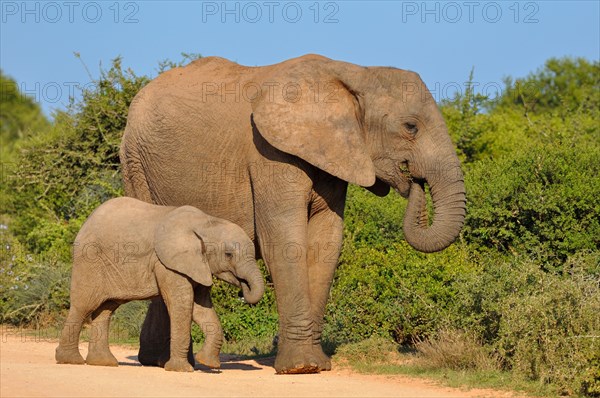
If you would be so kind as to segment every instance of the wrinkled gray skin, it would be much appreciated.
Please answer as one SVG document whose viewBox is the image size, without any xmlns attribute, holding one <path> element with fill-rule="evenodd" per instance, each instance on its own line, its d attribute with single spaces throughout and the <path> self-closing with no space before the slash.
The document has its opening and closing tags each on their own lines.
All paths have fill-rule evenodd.
<svg viewBox="0 0 600 398">
<path fill-rule="evenodd" d="M 210 216 L 191 206 L 171 207 L 153 205 L 131 198 L 117 198 L 108 201 L 96 209 L 81 228 L 75 241 L 70 297 L 71 306 L 56 353 L 57 363 L 117 366 L 118 362 L 108 348 L 108 334 L 110 317 L 119 306 L 128 301 L 152 298 L 160 295 L 166 304 L 170 318 L 171 352 L 162 358 L 165 369 L 175 371 L 194 371 L 187 357 L 190 344 L 190 328 L 192 319 L 202 328 L 206 336 L 205 344 L 196 356 L 197 361 L 211 367 L 220 367 L 218 355 L 223 341 L 222 329 L 210 299 L 210 288 L 213 274 L 219 278 L 242 288 L 245 300 L 250 303 L 258 303 L 264 292 L 264 281 L 255 260 L 254 244 L 240 227 L 230 222 Z M 89 350 L 85 362 L 77 349 L 82 322 L 91 315 L 92 320 Z"/>
<path fill-rule="evenodd" d="M 417 250 L 431 252 L 442 250 L 454 241 L 462 227 L 465 214 L 465 191 L 459 162 L 442 116 L 432 96 L 416 73 L 389 67 L 363 67 L 314 55 L 308 55 L 265 67 L 247 67 L 216 57 L 204 58 L 162 74 L 140 91 L 131 105 L 120 152 L 126 194 L 148 202 L 171 205 L 193 205 L 239 224 L 254 241 L 273 278 L 279 315 L 279 347 L 275 366 L 277 373 L 311 373 L 332 368 L 320 345 L 324 311 L 342 243 L 343 213 L 348 182 L 360 185 L 381 196 L 386 195 L 391 187 L 409 200 L 403 226 L 406 240 Z M 150 306 L 141 340 L 140 361 L 156 365 L 159 351 L 168 343 L 168 320 L 162 304 L 157 300 Z M 429 186 L 434 208 L 433 218 L 429 222 L 426 207 L 425 184 Z"/>
</svg>

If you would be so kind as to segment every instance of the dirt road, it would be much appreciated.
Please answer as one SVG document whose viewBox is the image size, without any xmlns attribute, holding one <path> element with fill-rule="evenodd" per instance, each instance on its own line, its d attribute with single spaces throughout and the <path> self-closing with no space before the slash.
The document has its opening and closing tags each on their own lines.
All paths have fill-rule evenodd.
<svg viewBox="0 0 600 398">
<path fill-rule="evenodd" d="M 465 391 L 437 386 L 432 382 L 400 376 L 376 376 L 356 374 L 346 370 L 336 370 L 313 375 L 275 375 L 271 359 L 257 361 L 236 361 L 225 358 L 221 372 L 210 371 L 197 365 L 194 373 L 181 373 L 167 372 L 160 368 L 142 367 L 136 360 L 136 350 L 113 345 L 111 349 L 121 365 L 116 368 L 81 365 L 57 365 L 54 360 L 54 353 L 57 343 L 53 341 L 37 341 L 33 338 L 19 335 L 3 334 L 0 344 L 0 397 L 160 397 L 164 396 L 195 397 L 400 397 L 507 397 L 514 396 L 507 393 L 484 390 Z M 81 344 L 80 349 L 85 358 L 87 344 Z"/>
</svg>

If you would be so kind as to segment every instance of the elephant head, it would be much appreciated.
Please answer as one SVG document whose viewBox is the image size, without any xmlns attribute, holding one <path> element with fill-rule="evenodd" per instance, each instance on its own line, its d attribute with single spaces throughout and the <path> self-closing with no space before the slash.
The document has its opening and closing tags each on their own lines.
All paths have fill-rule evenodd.
<svg viewBox="0 0 600 398">
<path fill-rule="evenodd" d="M 230 222 L 210 216 L 191 206 L 184 206 L 173 210 L 157 228 L 155 235 L 155 250 L 158 258 L 167 268 L 180 273 L 186 275 L 196 282 L 206 286 L 212 286 L 212 274 L 242 289 L 245 300 L 251 304 L 257 303 L 264 293 L 264 281 L 259 269 L 255 260 L 254 245 L 245 232 L 238 226 Z"/>
<path fill-rule="evenodd" d="M 425 252 L 433 252 L 443 250 L 456 239 L 463 224 L 465 215 L 465 191 L 460 164 L 440 110 L 417 73 L 389 67 L 362 67 L 317 56 L 298 58 L 296 62 L 275 70 L 266 80 L 279 89 L 265 91 L 252 102 L 253 121 L 262 136 L 277 149 L 295 155 L 336 177 L 364 187 L 381 196 L 386 195 L 391 187 L 409 199 L 403 227 L 406 240 L 416 249 Z M 425 186 L 429 187 L 434 210 L 432 220 L 428 219 L 426 192 Z"/>
</svg>

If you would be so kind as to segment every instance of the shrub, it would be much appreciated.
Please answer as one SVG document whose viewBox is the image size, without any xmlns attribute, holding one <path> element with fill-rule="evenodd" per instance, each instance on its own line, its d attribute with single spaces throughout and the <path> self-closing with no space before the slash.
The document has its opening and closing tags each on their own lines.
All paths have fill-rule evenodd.
<svg viewBox="0 0 600 398">
<path fill-rule="evenodd" d="M 537 145 L 498 159 L 478 162 L 472 165 L 471 171 L 466 177 L 468 196 L 466 225 L 463 231 L 463 239 L 468 243 L 512 253 L 523 252 L 535 257 L 548 269 L 560 270 L 568 257 L 582 250 L 596 250 L 600 245 L 600 192 L 600 146 L 577 144 L 567 145 L 557 142 L 549 145 Z"/>
<path fill-rule="evenodd" d="M 402 241 L 403 237 L 402 226 L 406 204 L 406 200 L 394 193 L 381 198 L 360 187 L 349 185 L 344 216 L 344 249 L 350 249 L 354 247 L 368 247 L 380 249 L 386 247 L 389 243 Z"/>
<path fill-rule="evenodd" d="M 526 264 L 520 277 L 524 288 L 519 293 L 504 298 L 502 318 L 496 345 L 514 372 L 544 383 L 551 383 L 557 386 L 564 392 L 572 394 L 578 391 L 574 387 L 582 384 L 582 376 L 593 367 L 592 355 L 600 351 L 600 342 L 598 338 L 600 331 L 600 290 L 599 281 L 591 278 L 580 269 L 574 269 L 569 277 L 560 277 L 546 274 L 536 269 L 536 264 Z"/>
<path fill-rule="evenodd" d="M 144 321 L 148 306 L 148 300 L 138 300 L 129 302 L 122 305 L 116 310 L 111 321 L 111 327 L 110 335 L 119 340 L 128 340 L 139 341 L 139 337 L 141 332 L 143 321 Z"/>
<path fill-rule="evenodd" d="M 65 316 L 68 309 L 70 276 L 70 264 L 61 261 L 59 256 L 49 252 L 43 256 L 28 254 L 21 244 L 3 233 L 2 238 L 2 245 L 0 273 L 0 323 L 8 323 L 16 325 L 31 323 L 41 326 L 49 326 Z"/>
<path fill-rule="evenodd" d="M 417 252 L 402 241 L 390 244 L 386 249 L 380 249 L 365 247 L 354 249 L 346 247 L 342 255 L 339 268 L 336 274 L 326 314 L 326 322 L 324 335 L 327 340 L 339 343 L 356 341 L 376 335 L 392 338 L 398 343 L 410 343 L 413 339 L 426 336 L 440 325 L 448 315 L 448 306 L 456 293 L 454 281 L 460 274 L 472 272 L 473 264 L 467 261 L 467 251 L 461 246 L 453 246 L 443 252 L 429 255 Z"/>
<path fill-rule="evenodd" d="M 274 291 L 265 267 L 261 260 L 260 265 L 263 276 L 268 283 L 263 297 L 256 305 L 247 305 L 239 295 L 239 289 L 231 285 L 221 281 L 216 281 L 212 289 L 212 297 L 215 308 L 221 322 L 226 340 L 233 343 L 248 340 L 266 338 L 271 340 L 277 335 L 278 319 Z"/>
<path fill-rule="evenodd" d="M 20 92 L 17 82 L 10 77 L 5 75 L 0 69 L 0 156 L 4 162 L 11 159 L 14 151 L 14 146 L 28 134 L 35 132 L 44 131 L 49 128 L 50 124 L 43 114 L 39 105 L 31 98 Z"/>
<path fill-rule="evenodd" d="M 453 321 L 455 327 L 471 331 L 481 338 L 482 342 L 498 354 L 504 367 L 519 376 L 545 383 L 552 383 L 564 392 L 574 393 L 583 388 L 583 375 L 595 372 L 593 357 L 600 349 L 600 343 L 597 338 L 600 332 L 600 301 L 599 256 L 597 252 L 580 254 L 569 258 L 566 268 L 571 270 L 565 275 L 554 274 L 541 270 L 538 262 L 529 258 L 508 256 L 503 259 L 496 256 L 480 256 L 483 266 L 480 272 L 463 275 L 456 283 L 457 294 L 454 308 L 451 312 L 456 316 Z"/>
</svg>

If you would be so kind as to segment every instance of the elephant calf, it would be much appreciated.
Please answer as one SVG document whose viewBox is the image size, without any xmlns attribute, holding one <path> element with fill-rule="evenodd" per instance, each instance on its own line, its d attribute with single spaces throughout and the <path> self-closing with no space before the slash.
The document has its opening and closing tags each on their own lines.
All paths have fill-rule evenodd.
<svg viewBox="0 0 600 398">
<path fill-rule="evenodd" d="M 118 362 L 108 348 L 108 330 L 111 314 L 124 302 L 162 296 L 169 312 L 171 333 L 170 358 L 164 364 L 165 370 L 182 371 L 194 371 L 187 358 L 192 319 L 202 327 L 206 335 L 206 342 L 196 357 L 197 361 L 211 367 L 220 367 L 218 356 L 223 339 L 221 326 L 209 298 L 213 275 L 241 288 L 247 303 L 258 303 L 264 292 L 264 282 L 255 260 L 254 244 L 240 227 L 230 222 L 210 216 L 191 206 L 171 207 L 152 205 L 130 197 L 111 199 L 96 209 L 79 231 L 74 246 L 70 297 L 71 306 L 56 352 L 56 361 L 60 363 L 118 366 Z M 88 355 L 85 361 L 79 353 L 78 344 L 83 321 L 91 314 L 92 324 Z"/>
</svg>

